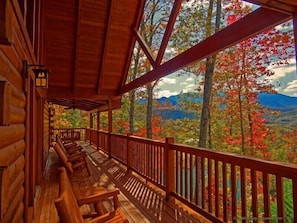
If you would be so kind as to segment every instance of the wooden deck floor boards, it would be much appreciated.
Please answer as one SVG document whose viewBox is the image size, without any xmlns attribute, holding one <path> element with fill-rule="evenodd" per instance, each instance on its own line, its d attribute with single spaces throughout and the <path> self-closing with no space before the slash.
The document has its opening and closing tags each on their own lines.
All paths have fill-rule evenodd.
<svg viewBox="0 0 297 223">
<path fill-rule="evenodd" d="M 40 187 L 36 201 L 34 215 L 33 223 L 58 223 L 58 215 L 54 205 L 54 201 L 58 196 L 59 190 L 58 175 L 57 173 L 59 164 L 58 157 L 53 150 L 51 151 L 47 163 L 44 174 L 42 185 Z"/>
<path fill-rule="evenodd" d="M 89 155 L 92 162 L 113 181 L 117 188 L 119 188 L 123 194 L 127 197 L 129 201 L 133 203 L 138 210 L 142 212 L 150 222 L 162 222 L 166 223 L 177 222 L 202 223 L 210 222 L 204 218 L 197 215 L 193 215 L 179 206 L 175 204 L 166 202 L 165 197 L 164 191 L 157 188 L 144 180 L 135 174 L 126 174 L 126 168 L 118 162 L 112 159 L 108 159 L 108 157 L 103 153 L 97 151 L 95 147 L 93 147 L 86 143 L 81 143 Z"/>
</svg>

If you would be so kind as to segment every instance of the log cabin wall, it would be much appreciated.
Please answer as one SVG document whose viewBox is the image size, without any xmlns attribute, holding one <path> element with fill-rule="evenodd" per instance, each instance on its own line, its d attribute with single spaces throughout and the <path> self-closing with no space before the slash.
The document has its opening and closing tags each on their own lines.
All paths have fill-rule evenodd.
<svg viewBox="0 0 297 223">
<path fill-rule="evenodd" d="M 40 32 L 41 28 L 41 0 L 27 0 L 23 1 L 13 0 L 0 0 L 0 223 L 11 223 L 32 222 L 34 210 L 34 199 L 36 196 L 36 187 L 42 178 L 42 169 L 36 166 L 44 166 L 43 149 L 48 150 L 49 146 L 48 139 L 44 138 L 48 135 L 48 128 L 45 120 L 48 116 L 42 114 L 44 102 L 39 96 L 40 93 L 35 89 L 33 74 L 32 70 L 27 71 L 24 61 L 26 61 L 30 64 L 37 64 L 42 63 L 41 46 L 42 33 Z"/>
</svg>

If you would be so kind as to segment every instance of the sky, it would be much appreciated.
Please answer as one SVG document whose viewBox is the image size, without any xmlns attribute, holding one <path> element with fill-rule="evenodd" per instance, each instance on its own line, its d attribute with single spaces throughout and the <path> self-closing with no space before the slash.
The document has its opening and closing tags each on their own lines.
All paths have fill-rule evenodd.
<svg viewBox="0 0 297 223">
<path fill-rule="evenodd" d="M 198 85 L 195 81 L 196 79 L 195 75 L 189 74 L 177 75 L 177 72 L 162 78 L 157 87 L 158 91 L 157 92 L 157 98 L 168 97 L 172 95 L 176 95 L 182 92 L 185 93 L 190 92 L 194 92 Z M 270 77 L 270 81 L 274 88 L 278 93 L 293 97 L 297 97 L 297 80 L 296 63 L 294 58 L 289 61 L 289 65 L 280 67 L 270 67 L 276 73 Z"/>
</svg>

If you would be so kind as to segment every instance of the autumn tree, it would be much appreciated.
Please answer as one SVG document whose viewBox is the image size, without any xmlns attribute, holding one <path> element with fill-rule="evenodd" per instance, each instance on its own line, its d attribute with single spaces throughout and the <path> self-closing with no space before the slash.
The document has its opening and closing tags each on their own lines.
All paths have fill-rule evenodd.
<svg viewBox="0 0 297 223">
<path fill-rule="evenodd" d="M 53 105 L 53 108 L 55 112 L 53 127 L 54 125 L 54 128 L 71 128 L 84 127 L 88 127 L 89 120 L 88 115 L 88 113 L 80 110 L 78 109 L 68 109 L 62 106 L 57 105 Z"/>
<path fill-rule="evenodd" d="M 269 67 L 274 64 L 280 65 L 288 63 L 288 59 L 292 57 L 292 53 L 293 39 L 289 37 L 292 36 L 289 29 L 281 30 L 274 28 L 242 42 L 222 52 L 217 56 L 219 57 L 217 64 L 215 90 L 221 94 L 222 102 L 225 111 L 224 116 L 226 117 L 227 123 L 225 130 L 226 134 L 226 142 L 230 145 L 239 146 L 242 154 L 256 155 L 261 150 L 261 158 L 268 158 L 267 147 L 265 141 L 268 131 L 265 122 L 264 115 L 266 111 L 258 103 L 258 96 L 259 92 L 274 92 L 268 78 L 275 73 Z M 248 13 L 252 10 L 236 1 L 227 9 L 229 14 L 228 23 L 232 23 Z M 282 26 L 289 26 L 287 23 Z"/>
</svg>

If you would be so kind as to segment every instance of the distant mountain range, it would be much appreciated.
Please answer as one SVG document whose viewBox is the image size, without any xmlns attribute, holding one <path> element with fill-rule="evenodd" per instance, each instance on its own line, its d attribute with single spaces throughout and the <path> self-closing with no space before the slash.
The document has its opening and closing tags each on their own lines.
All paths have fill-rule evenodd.
<svg viewBox="0 0 297 223">
<path fill-rule="evenodd" d="M 264 107 L 268 108 L 272 110 L 276 110 L 282 113 L 276 117 L 274 115 L 273 119 L 267 117 L 269 123 L 275 123 L 273 122 L 284 123 L 292 123 L 293 122 L 297 124 L 297 119 L 295 122 L 295 118 L 297 114 L 297 97 L 292 97 L 280 94 L 276 94 L 260 93 L 258 101 Z M 173 120 L 185 118 L 192 118 L 193 114 L 181 110 L 177 108 L 174 110 L 165 108 L 170 105 L 175 107 L 181 100 L 185 100 L 194 101 L 198 103 L 202 103 L 202 98 L 198 97 L 198 93 L 192 93 L 191 97 L 186 94 L 181 94 L 168 97 L 164 97 L 157 99 L 160 103 L 164 105 L 164 109 L 156 110 L 153 112 L 160 114 L 163 119 L 173 119 Z"/>
<path fill-rule="evenodd" d="M 272 94 L 263 93 L 259 94 L 259 103 L 263 106 L 269 108 L 273 110 L 286 111 L 297 109 L 297 97 L 292 97 L 280 94 Z"/>
</svg>

